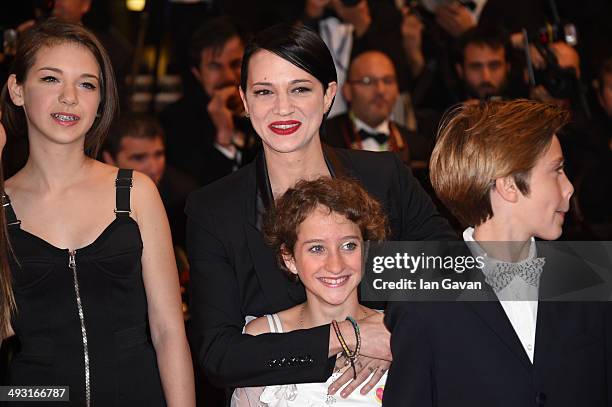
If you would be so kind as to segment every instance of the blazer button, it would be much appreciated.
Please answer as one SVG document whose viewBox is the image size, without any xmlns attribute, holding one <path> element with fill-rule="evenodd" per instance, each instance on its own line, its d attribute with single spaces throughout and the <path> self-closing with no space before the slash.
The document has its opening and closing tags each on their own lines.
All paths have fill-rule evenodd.
<svg viewBox="0 0 612 407">
<path fill-rule="evenodd" d="M 546 403 L 546 394 L 542 392 L 538 392 L 536 395 L 536 405 L 540 407 L 545 405 Z"/>
</svg>

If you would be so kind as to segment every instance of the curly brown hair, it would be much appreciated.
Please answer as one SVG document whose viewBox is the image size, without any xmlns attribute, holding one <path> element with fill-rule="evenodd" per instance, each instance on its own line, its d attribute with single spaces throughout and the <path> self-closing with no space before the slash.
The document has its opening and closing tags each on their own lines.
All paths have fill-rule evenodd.
<svg viewBox="0 0 612 407">
<path fill-rule="evenodd" d="M 284 263 L 283 256 L 293 256 L 299 226 L 319 205 L 328 209 L 330 214 L 335 212 L 344 216 L 358 226 L 364 241 L 381 241 L 385 239 L 388 233 L 388 221 L 381 204 L 366 191 L 358 181 L 340 178 L 321 177 L 311 181 L 301 180 L 293 187 L 289 189 L 276 201 L 274 206 L 267 213 L 264 220 L 264 238 L 267 244 L 275 249 L 278 263 L 282 270 L 289 272 Z"/>
</svg>

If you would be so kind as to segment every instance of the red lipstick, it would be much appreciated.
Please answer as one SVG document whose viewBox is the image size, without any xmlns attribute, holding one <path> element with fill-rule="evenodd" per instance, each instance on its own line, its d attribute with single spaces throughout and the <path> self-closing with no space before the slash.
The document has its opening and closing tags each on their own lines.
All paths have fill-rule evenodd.
<svg viewBox="0 0 612 407">
<path fill-rule="evenodd" d="M 302 123 L 300 121 L 292 120 L 286 121 L 276 121 L 272 123 L 268 126 L 272 132 L 278 135 L 288 135 L 292 134 L 297 131 L 300 127 Z"/>
</svg>

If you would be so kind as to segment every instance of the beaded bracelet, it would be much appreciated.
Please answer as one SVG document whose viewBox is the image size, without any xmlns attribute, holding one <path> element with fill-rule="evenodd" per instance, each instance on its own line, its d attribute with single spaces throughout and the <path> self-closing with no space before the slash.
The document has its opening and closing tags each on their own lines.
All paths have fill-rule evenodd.
<svg viewBox="0 0 612 407">
<path fill-rule="evenodd" d="M 355 337 L 357 341 L 357 344 L 353 353 L 351 351 L 345 341 L 337 321 L 332 321 L 332 326 L 333 326 L 341 346 L 344 354 L 351 364 L 351 368 L 353 369 L 353 379 L 357 379 L 357 370 L 355 367 L 355 362 L 357 361 L 357 357 L 361 348 L 361 337 L 359 334 L 359 326 L 355 320 L 349 317 L 345 320 L 347 320 L 352 324 L 355 331 Z"/>
<path fill-rule="evenodd" d="M 358 323 L 351 317 L 349 316 L 345 319 L 347 320 L 351 323 L 354 329 L 354 331 L 356 339 L 356 346 L 355 350 L 350 356 L 351 366 L 353 367 L 354 373 L 354 379 L 356 379 L 356 373 L 355 364 L 359 355 L 360 351 L 361 344 L 360 331 Z"/>
<path fill-rule="evenodd" d="M 355 359 L 353 352 L 351 352 L 342 334 L 337 321 L 333 320 L 332 325 L 343 350 L 343 353 L 349 361 L 353 370 L 354 374 L 354 379 L 356 379 Z"/>
<path fill-rule="evenodd" d="M 332 325 L 335 331 L 337 337 L 340 343 L 343 350 L 343 354 L 349 359 L 352 354 L 342 334 L 337 321 L 333 320 L 335 321 L 332 321 Z"/>
<path fill-rule="evenodd" d="M 356 320 L 350 316 L 349 316 L 345 319 L 347 320 L 351 323 L 354 329 L 356 338 L 356 345 L 355 352 L 354 350 L 352 357 L 356 360 L 360 353 L 361 343 L 360 331 L 359 326 Z"/>
</svg>

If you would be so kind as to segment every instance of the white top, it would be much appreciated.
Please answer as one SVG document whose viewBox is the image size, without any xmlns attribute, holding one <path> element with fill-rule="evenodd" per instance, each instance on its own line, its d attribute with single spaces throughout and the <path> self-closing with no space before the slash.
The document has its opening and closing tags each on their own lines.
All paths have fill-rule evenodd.
<svg viewBox="0 0 612 407">
<path fill-rule="evenodd" d="M 231 402 L 231 407 L 317 407 L 340 406 L 354 407 L 365 406 L 380 406 L 387 377 L 387 371 L 373 388 L 367 395 L 361 395 L 360 391 L 361 387 L 357 388 L 345 399 L 340 396 L 341 388 L 332 396 L 328 394 L 327 390 L 331 383 L 341 376 L 345 369 L 332 374 L 325 383 L 306 383 L 244 388 L 239 388 L 234 391 Z M 277 314 L 266 315 L 271 333 L 282 333 L 283 329 L 280 319 Z M 369 377 L 364 383 L 368 383 Z"/>
<path fill-rule="evenodd" d="M 531 285 L 526 282 L 521 278 L 517 276 L 504 288 L 496 293 L 497 297 L 511 300 L 499 300 L 502 306 L 531 362 L 533 363 L 535 344 L 535 340 L 537 317 L 538 301 L 526 300 L 520 300 L 526 298 L 537 298 L 537 292 L 538 288 Z M 494 269 L 496 263 L 502 262 L 489 256 L 485 256 L 485 266 L 482 271 L 486 275 L 488 270 Z M 463 233 L 464 242 L 476 242 L 473 237 L 474 232 L 474 228 L 468 227 Z M 486 254 L 478 244 L 474 244 L 469 246 L 474 255 L 484 255 Z M 532 236 L 528 259 L 536 258 L 536 252 L 535 241 Z"/>
</svg>

